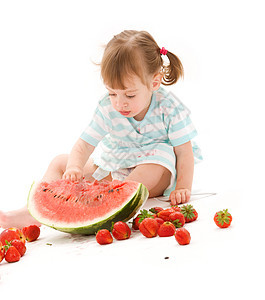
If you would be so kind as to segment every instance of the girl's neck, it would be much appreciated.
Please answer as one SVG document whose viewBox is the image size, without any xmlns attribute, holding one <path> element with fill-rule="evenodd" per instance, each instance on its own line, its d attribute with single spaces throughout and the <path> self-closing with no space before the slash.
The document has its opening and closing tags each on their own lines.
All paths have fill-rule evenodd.
<svg viewBox="0 0 265 300">
<path fill-rule="evenodd" d="M 152 101 L 152 94 L 149 101 L 149 105 L 142 110 L 139 114 L 133 117 L 136 121 L 142 121 L 145 117 L 148 111 Z"/>
</svg>

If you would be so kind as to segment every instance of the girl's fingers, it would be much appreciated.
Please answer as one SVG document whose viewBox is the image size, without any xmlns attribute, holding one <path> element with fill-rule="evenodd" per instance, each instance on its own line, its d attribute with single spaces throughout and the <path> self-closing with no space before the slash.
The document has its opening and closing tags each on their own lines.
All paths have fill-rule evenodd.
<svg viewBox="0 0 265 300">
<path fill-rule="evenodd" d="M 187 189 L 183 190 L 173 191 L 170 195 L 171 204 L 174 205 L 188 202 L 189 201 L 191 196 L 191 192 L 188 190 Z"/>
<path fill-rule="evenodd" d="M 176 195 L 176 200 L 177 204 L 180 204 L 181 202 L 181 197 L 182 199 L 181 193 L 177 192 Z"/>
<path fill-rule="evenodd" d="M 173 191 L 170 195 L 171 204 L 174 205 L 176 205 L 175 193 Z"/>
<path fill-rule="evenodd" d="M 188 189 L 186 192 L 186 201 L 184 202 L 188 202 L 189 201 L 191 196 L 191 193 Z"/>
</svg>

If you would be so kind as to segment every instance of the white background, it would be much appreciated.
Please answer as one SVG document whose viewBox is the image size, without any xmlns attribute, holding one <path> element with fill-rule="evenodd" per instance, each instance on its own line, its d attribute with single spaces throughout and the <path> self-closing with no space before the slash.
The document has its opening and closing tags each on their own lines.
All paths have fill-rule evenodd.
<svg viewBox="0 0 265 300">
<path fill-rule="evenodd" d="M 170 88 L 192 111 L 192 118 L 199 133 L 198 142 L 203 151 L 204 161 L 195 172 L 195 188 L 204 191 L 240 191 L 242 207 L 256 203 L 258 212 L 265 198 L 261 192 L 264 161 L 262 144 L 264 124 L 263 118 L 265 53 L 264 34 L 265 21 L 262 1 L 253 0 L 249 1 L 170 1 L 114 1 L 38 1 L 0 1 L 0 124 L 1 136 L 0 159 L 0 178 L 1 186 L 0 209 L 6 211 L 24 206 L 29 188 L 33 180 L 41 178 L 52 158 L 61 153 L 68 153 L 74 143 L 88 123 L 99 98 L 106 92 L 100 78 L 99 67 L 92 62 L 100 62 L 103 46 L 116 34 L 125 29 L 147 30 L 153 35 L 160 47 L 164 47 L 178 55 L 184 66 L 185 78 Z"/>
</svg>

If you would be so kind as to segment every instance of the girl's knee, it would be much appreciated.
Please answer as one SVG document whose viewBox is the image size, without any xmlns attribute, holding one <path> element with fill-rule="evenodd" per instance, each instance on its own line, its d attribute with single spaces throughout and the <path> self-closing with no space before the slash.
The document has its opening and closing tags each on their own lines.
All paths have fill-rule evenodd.
<svg viewBox="0 0 265 300">
<path fill-rule="evenodd" d="M 152 190 L 154 188 L 158 186 L 165 189 L 168 185 L 169 185 L 171 177 L 171 173 L 168 169 L 163 166 L 156 164 L 143 164 L 138 166 L 130 173 L 130 175 L 125 179 L 135 181 L 143 183 L 148 189 L 148 190 Z"/>
<path fill-rule="evenodd" d="M 50 167 L 63 170 L 65 169 L 68 159 L 69 155 L 67 154 L 60 154 L 53 158 L 53 160 L 51 162 L 49 167 Z"/>
<path fill-rule="evenodd" d="M 67 154 L 61 154 L 52 159 L 52 160 L 49 165 L 47 170 L 42 179 L 44 181 L 50 182 L 56 180 L 61 179 L 63 174 L 65 171 L 69 155 Z"/>
<path fill-rule="evenodd" d="M 146 172 L 150 174 L 155 175 L 155 179 L 156 177 L 159 182 L 161 179 L 162 178 L 169 177 L 170 179 L 171 175 L 171 172 L 165 167 L 161 165 L 157 164 L 146 164 L 142 166 L 144 167 Z"/>
</svg>

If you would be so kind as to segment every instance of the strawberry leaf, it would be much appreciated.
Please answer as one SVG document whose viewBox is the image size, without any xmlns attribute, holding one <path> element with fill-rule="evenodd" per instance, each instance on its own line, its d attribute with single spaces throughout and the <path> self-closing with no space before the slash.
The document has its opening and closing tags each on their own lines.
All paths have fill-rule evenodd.
<svg viewBox="0 0 265 300">
<path fill-rule="evenodd" d="M 139 223 L 140 223 L 146 218 L 154 218 L 154 215 L 146 210 L 147 209 L 144 209 L 140 211 L 139 218 Z"/>
<path fill-rule="evenodd" d="M 176 219 L 173 221 L 170 222 L 174 224 L 173 225 L 177 228 L 181 228 L 183 226 L 182 223 L 178 220 L 180 219 Z"/>
<path fill-rule="evenodd" d="M 225 209 L 222 211 L 217 212 L 217 219 L 218 223 L 222 225 L 222 227 L 224 223 L 229 224 L 230 222 L 230 218 L 228 218 L 232 215 L 228 212 L 228 209 Z"/>
<path fill-rule="evenodd" d="M 9 248 L 10 247 L 12 246 L 10 241 L 9 243 L 6 239 L 5 241 L 6 245 L 3 245 L 3 247 L 5 250 L 6 252 Z"/>
<path fill-rule="evenodd" d="M 185 218 L 190 219 L 194 218 L 195 216 L 194 211 L 195 211 L 192 205 L 183 205 L 181 208 L 181 212 L 184 216 Z"/>
</svg>

